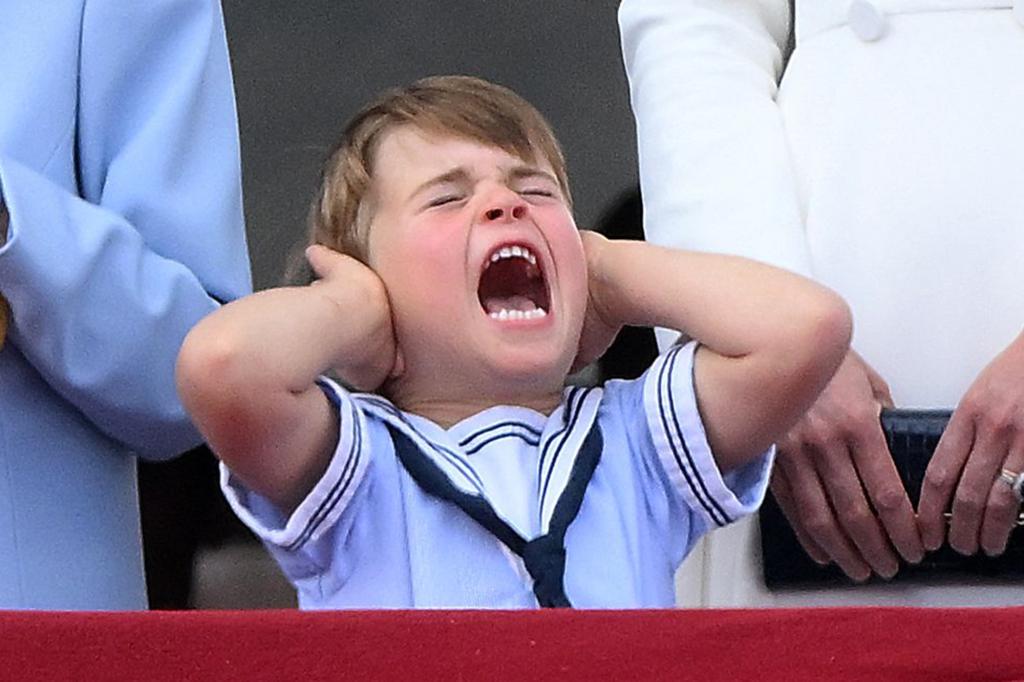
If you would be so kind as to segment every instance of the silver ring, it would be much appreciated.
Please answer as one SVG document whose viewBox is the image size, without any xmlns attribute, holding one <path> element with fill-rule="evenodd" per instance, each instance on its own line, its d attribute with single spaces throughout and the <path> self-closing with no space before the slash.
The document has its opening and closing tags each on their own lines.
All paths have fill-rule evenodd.
<svg viewBox="0 0 1024 682">
<path fill-rule="evenodd" d="M 1019 473 L 1003 468 L 1000 473 L 998 479 L 1006 484 L 1010 487 L 1018 501 L 1024 503 L 1024 473 Z"/>
</svg>

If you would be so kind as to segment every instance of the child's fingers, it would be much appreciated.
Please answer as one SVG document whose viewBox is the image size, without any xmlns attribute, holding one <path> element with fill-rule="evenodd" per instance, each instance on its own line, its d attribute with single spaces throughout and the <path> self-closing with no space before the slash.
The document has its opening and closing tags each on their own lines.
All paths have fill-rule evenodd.
<svg viewBox="0 0 1024 682">
<path fill-rule="evenodd" d="M 354 259 L 323 245 L 315 244 L 306 248 L 306 258 L 317 277 L 321 279 L 328 279 L 333 274 L 346 267 L 359 262 Z"/>
<path fill-rule="evenodd" d="M 330 270 L 329 263 L 330 256 L 329 249 L 323 246 L 314 244 L 308 247 L 305 251 L 305 257 L 318 278 L 324 278 Z"/>
</svg>

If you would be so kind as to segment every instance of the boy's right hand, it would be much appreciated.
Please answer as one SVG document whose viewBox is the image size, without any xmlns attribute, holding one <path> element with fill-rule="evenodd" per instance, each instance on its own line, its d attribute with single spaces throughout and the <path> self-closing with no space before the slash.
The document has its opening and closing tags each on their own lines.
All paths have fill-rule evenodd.
<svg viewBox="0 0 1024 682">
<path fill-rule="evenodd" d="M 332 363 L 332 368 L 345 383 L 360 391 L 371 391 L 376 389 L 390 377 L 402 372 L 401 354 L 394 339 L 389 300 L 385 286 L 374 271 L 356 259 L 320 245 L 307 247 L 306 257 L 318 278 L 310 286 L 336 304 L 340 313 L 347 317 L 351 328 L 362 330 L 361 342 L 355 345 L 347 344 L 345 354 Z"/>
<path fill-rule="evenodd" d="M 896 552 L 913 564 L 923 558 L 923 545 L 916 524 L 914 512 L 889 453 L 879 418 L 881 408 L 893 406 L 886 382 L 852 349 L 827 387 L 810 409 L 778 444 L 779 452 L 771 490 L 807 553 L 820 564 L 833 561 L 854 580 L 865 580 L 874 572 L 883 577 L 890 578 L 899 570 Z"/>
</svg>

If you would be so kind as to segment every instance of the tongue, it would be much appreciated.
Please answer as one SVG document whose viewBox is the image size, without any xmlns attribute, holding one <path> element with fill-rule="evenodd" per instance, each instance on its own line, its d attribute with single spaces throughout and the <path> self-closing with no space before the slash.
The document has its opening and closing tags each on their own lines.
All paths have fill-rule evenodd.
<svg viewBox="0 0 1024 682">
<path fill-rule="evenodd" d="M 529 297 L 520 295 L 513 295 L 508 297 L 494 296 L 488 297 L 484 302 L 484 307 L 487 313 L 498 312 L 503 309 L 511 311 L 513 310 L 528 311 L 535 309 L 537 306 Z"/>
</svg>

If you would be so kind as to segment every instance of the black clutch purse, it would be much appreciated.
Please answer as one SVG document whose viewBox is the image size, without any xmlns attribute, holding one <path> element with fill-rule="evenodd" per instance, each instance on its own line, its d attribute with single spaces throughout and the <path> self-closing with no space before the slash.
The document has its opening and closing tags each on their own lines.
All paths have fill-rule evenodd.
<svg viewBox="0 0 1024 682">
<path fill-rule="evenodd" d="M 768 494 L 760 514 L 761 544 L 765 582 L 768 588 L 814 587 L 856 585 L 835 565 L 819 566 L 804 552 L 790 526 L 773 497 Z M 948 410 L 883 410 L 881 417 L 882 428 L 898 472 L 912 504 L 916 509 L 926 468 L 951 414 Z M 980 578 L 1024 578 L 1024 533 L 1018 528 L 1012 532 L 1006 552 L 998 557 L 988 557 L 981 553 L 970 557 L 960 555 L 947 545 L 927 555 L 919 565 L 903 563 L 895 577 L 889 581 L 873 578 L 877 582 L 947 582 Z"/>
</svg>

